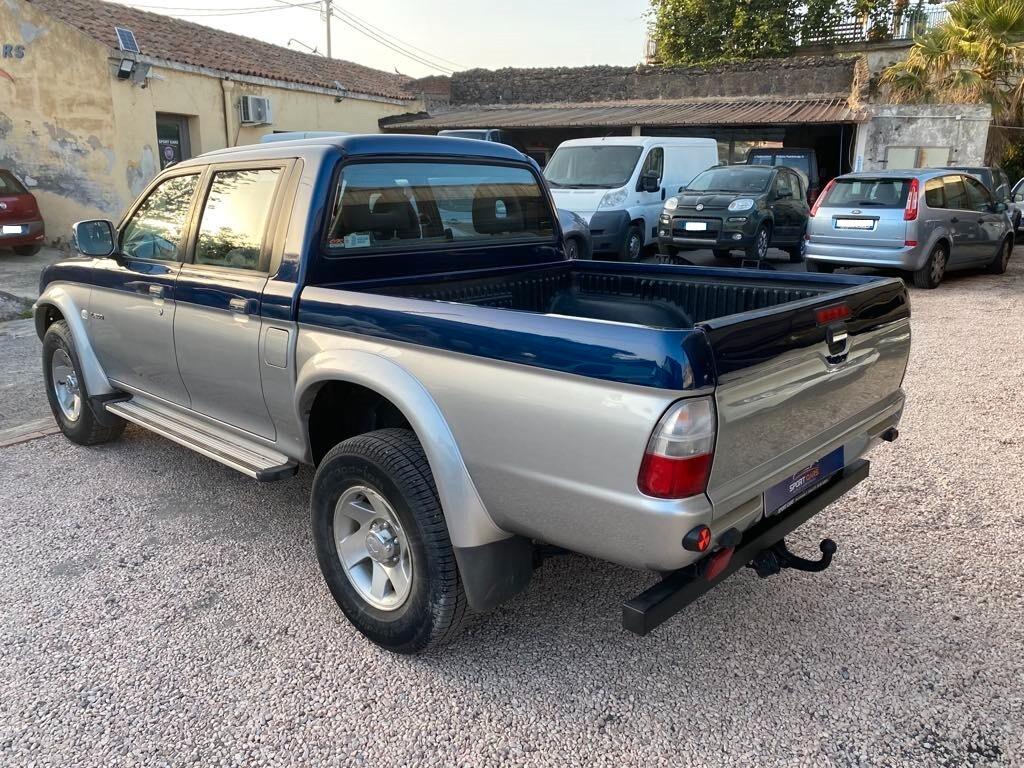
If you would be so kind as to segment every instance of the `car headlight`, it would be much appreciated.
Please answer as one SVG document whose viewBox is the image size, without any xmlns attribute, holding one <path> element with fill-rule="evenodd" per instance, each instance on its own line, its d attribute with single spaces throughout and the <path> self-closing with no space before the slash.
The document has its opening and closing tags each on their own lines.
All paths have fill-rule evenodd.
<svg viewBox="0 0 1024 768">
<path fill-rule="evenodd" d="M 621 188 L 623 189 L 612 190 L 606 193 L 601 200 L 598 207 L 601 208 L 613 208 L 622 204 L 625 200 L 628 194 L 626 188 Z"/>
<path fill-rule="evenodd" d="M 728 206 L 728 210 L 734 212 L 751 210 L 754 206 L 754 200 L 750 199 L 743 198 L 732 201 Z"/>
<path fill-rule="evenodd" d="M 678 206 L 678 197 L 669 197 L 666 201 L 664 206 L 666 210 L 676 210 Z"/>
</svg>

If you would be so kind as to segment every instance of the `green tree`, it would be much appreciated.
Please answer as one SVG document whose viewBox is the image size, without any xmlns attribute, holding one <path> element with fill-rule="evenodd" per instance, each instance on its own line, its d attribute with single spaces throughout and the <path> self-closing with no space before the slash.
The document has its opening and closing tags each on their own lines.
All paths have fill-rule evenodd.
<svg viewBox="0 0 1024 768">
<path fill-rule="evenodd" d="M 793 48 L 799 0 L 652 0 L 652 35 L 657 46 L 659 59 L 666 64 L 710 64 L 786 54 Z"/>
<path fill-rule="evenodd" d="M 896 63 L 883 73 L 882 82 L 890 87 L 890 99 L 895 102 L 989 103 L 997 122 L 1024 125 L 1024 0 L 959 0 L 948 6 L 949 18 L 940 25 L 917 37 L 906 59 Z"/>
</svg>

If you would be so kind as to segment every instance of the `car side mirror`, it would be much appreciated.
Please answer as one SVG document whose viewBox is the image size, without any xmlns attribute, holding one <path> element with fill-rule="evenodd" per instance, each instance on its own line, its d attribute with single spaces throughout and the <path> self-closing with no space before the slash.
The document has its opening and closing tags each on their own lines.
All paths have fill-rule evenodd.
<svg viewBox="0 0 1024 768">
<path fill-rule="evenodd" d="M 83 255 L 93 257 L 106 257 L 114 253 L 115 245 L 114 225 L 109 220 L 88 220 L 78 222 L 73 225 L 73 246 Z"/>
<path fill-rule="evenodd" d="M 1024 202 L 1024 191 L 1018 191 L 1013 197 L 1014 202 Z"/>
<path fill-rule="evenodd" d="M 660 191 L 660 179 L 656 171 L 647 171 L 642 174 L 640 181 L 640 187 L 643 192 L 654 193 Z"/>
</svg>

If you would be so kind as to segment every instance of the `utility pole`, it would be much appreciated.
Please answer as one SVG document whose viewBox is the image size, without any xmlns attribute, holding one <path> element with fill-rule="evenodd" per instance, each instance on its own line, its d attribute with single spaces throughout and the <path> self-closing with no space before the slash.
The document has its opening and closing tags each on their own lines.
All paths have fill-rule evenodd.
<svg viewBox="0 0 1024 768">
<path fill-rule="evenodd" d="M 331 32 L 332 10 L 332 0 L 324 0 L 326 20 L 326 50 L 327 58 L 332 58 L 332 39 Z"/>
</svg>

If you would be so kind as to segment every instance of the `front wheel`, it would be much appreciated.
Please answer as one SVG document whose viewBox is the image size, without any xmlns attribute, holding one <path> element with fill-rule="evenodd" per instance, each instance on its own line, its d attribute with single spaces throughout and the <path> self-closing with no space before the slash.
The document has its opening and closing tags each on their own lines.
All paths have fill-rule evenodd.
<svg viewBox="0 0 1024 768">
<path fill-rule="evenodd" d="M 1013 245 L 1011 239 L 1006 239 L 993 259 L 987 266 L 987 272 L 991 274 L 1004 274 L 1007 268 L 1010 257 L 1012 253 Z"/>
<path fill-rule="evenodd" d="M 118 438 L 127 424 L 122 419 L 106 414 L 102 422 L 94 411 L 86 389 L 81 367 L 69 326 L 63 319 L 50 325 L 43 338 L 42 351 L 43 371 L 47 397 L 55 420 L 62 433 L 71 441 L 80 445 L 94 445 L 109 442 Z"/>
<path fill-rule="evenodd" d="M 578 239 L 574 237 L 570 237 L 565 240 L 565 254 L 568 259 L 576 259 L 580 258 L 580 247 Z"/>
<path fill-rule="evenodd" d="M 639 226 L 635 225 L 631 225 L 628 229 L 620 253 L 620 259 L 624 261 L 629 261 L 634 262 L 639 260 L 642 253 L 644 242 L 643 233 Z"/>
<path fill-rule="evenodd" d="M 366 637 L 383 648 L 400 653 L 415 653 L 454 637 L 465 614 L 465 598 L 448 532 L 429 464 L 414 433 L 405 429 L 384 429 L 354 437 L 334 447 L 321 462 L 314 477 L 311 504 L 312 532 L 318 560 L 329 591 L 350 622 Z"/>
<path fill-rule="evenodd" d="M 944 245 L 936 245 L 933 249 L 925 263 L 921 268 L 913 272 L 913 281 L 916 287 L 923 289 L 934 289 L 940 284 L 944 275 L 948 256 Z"/>
</svg>

